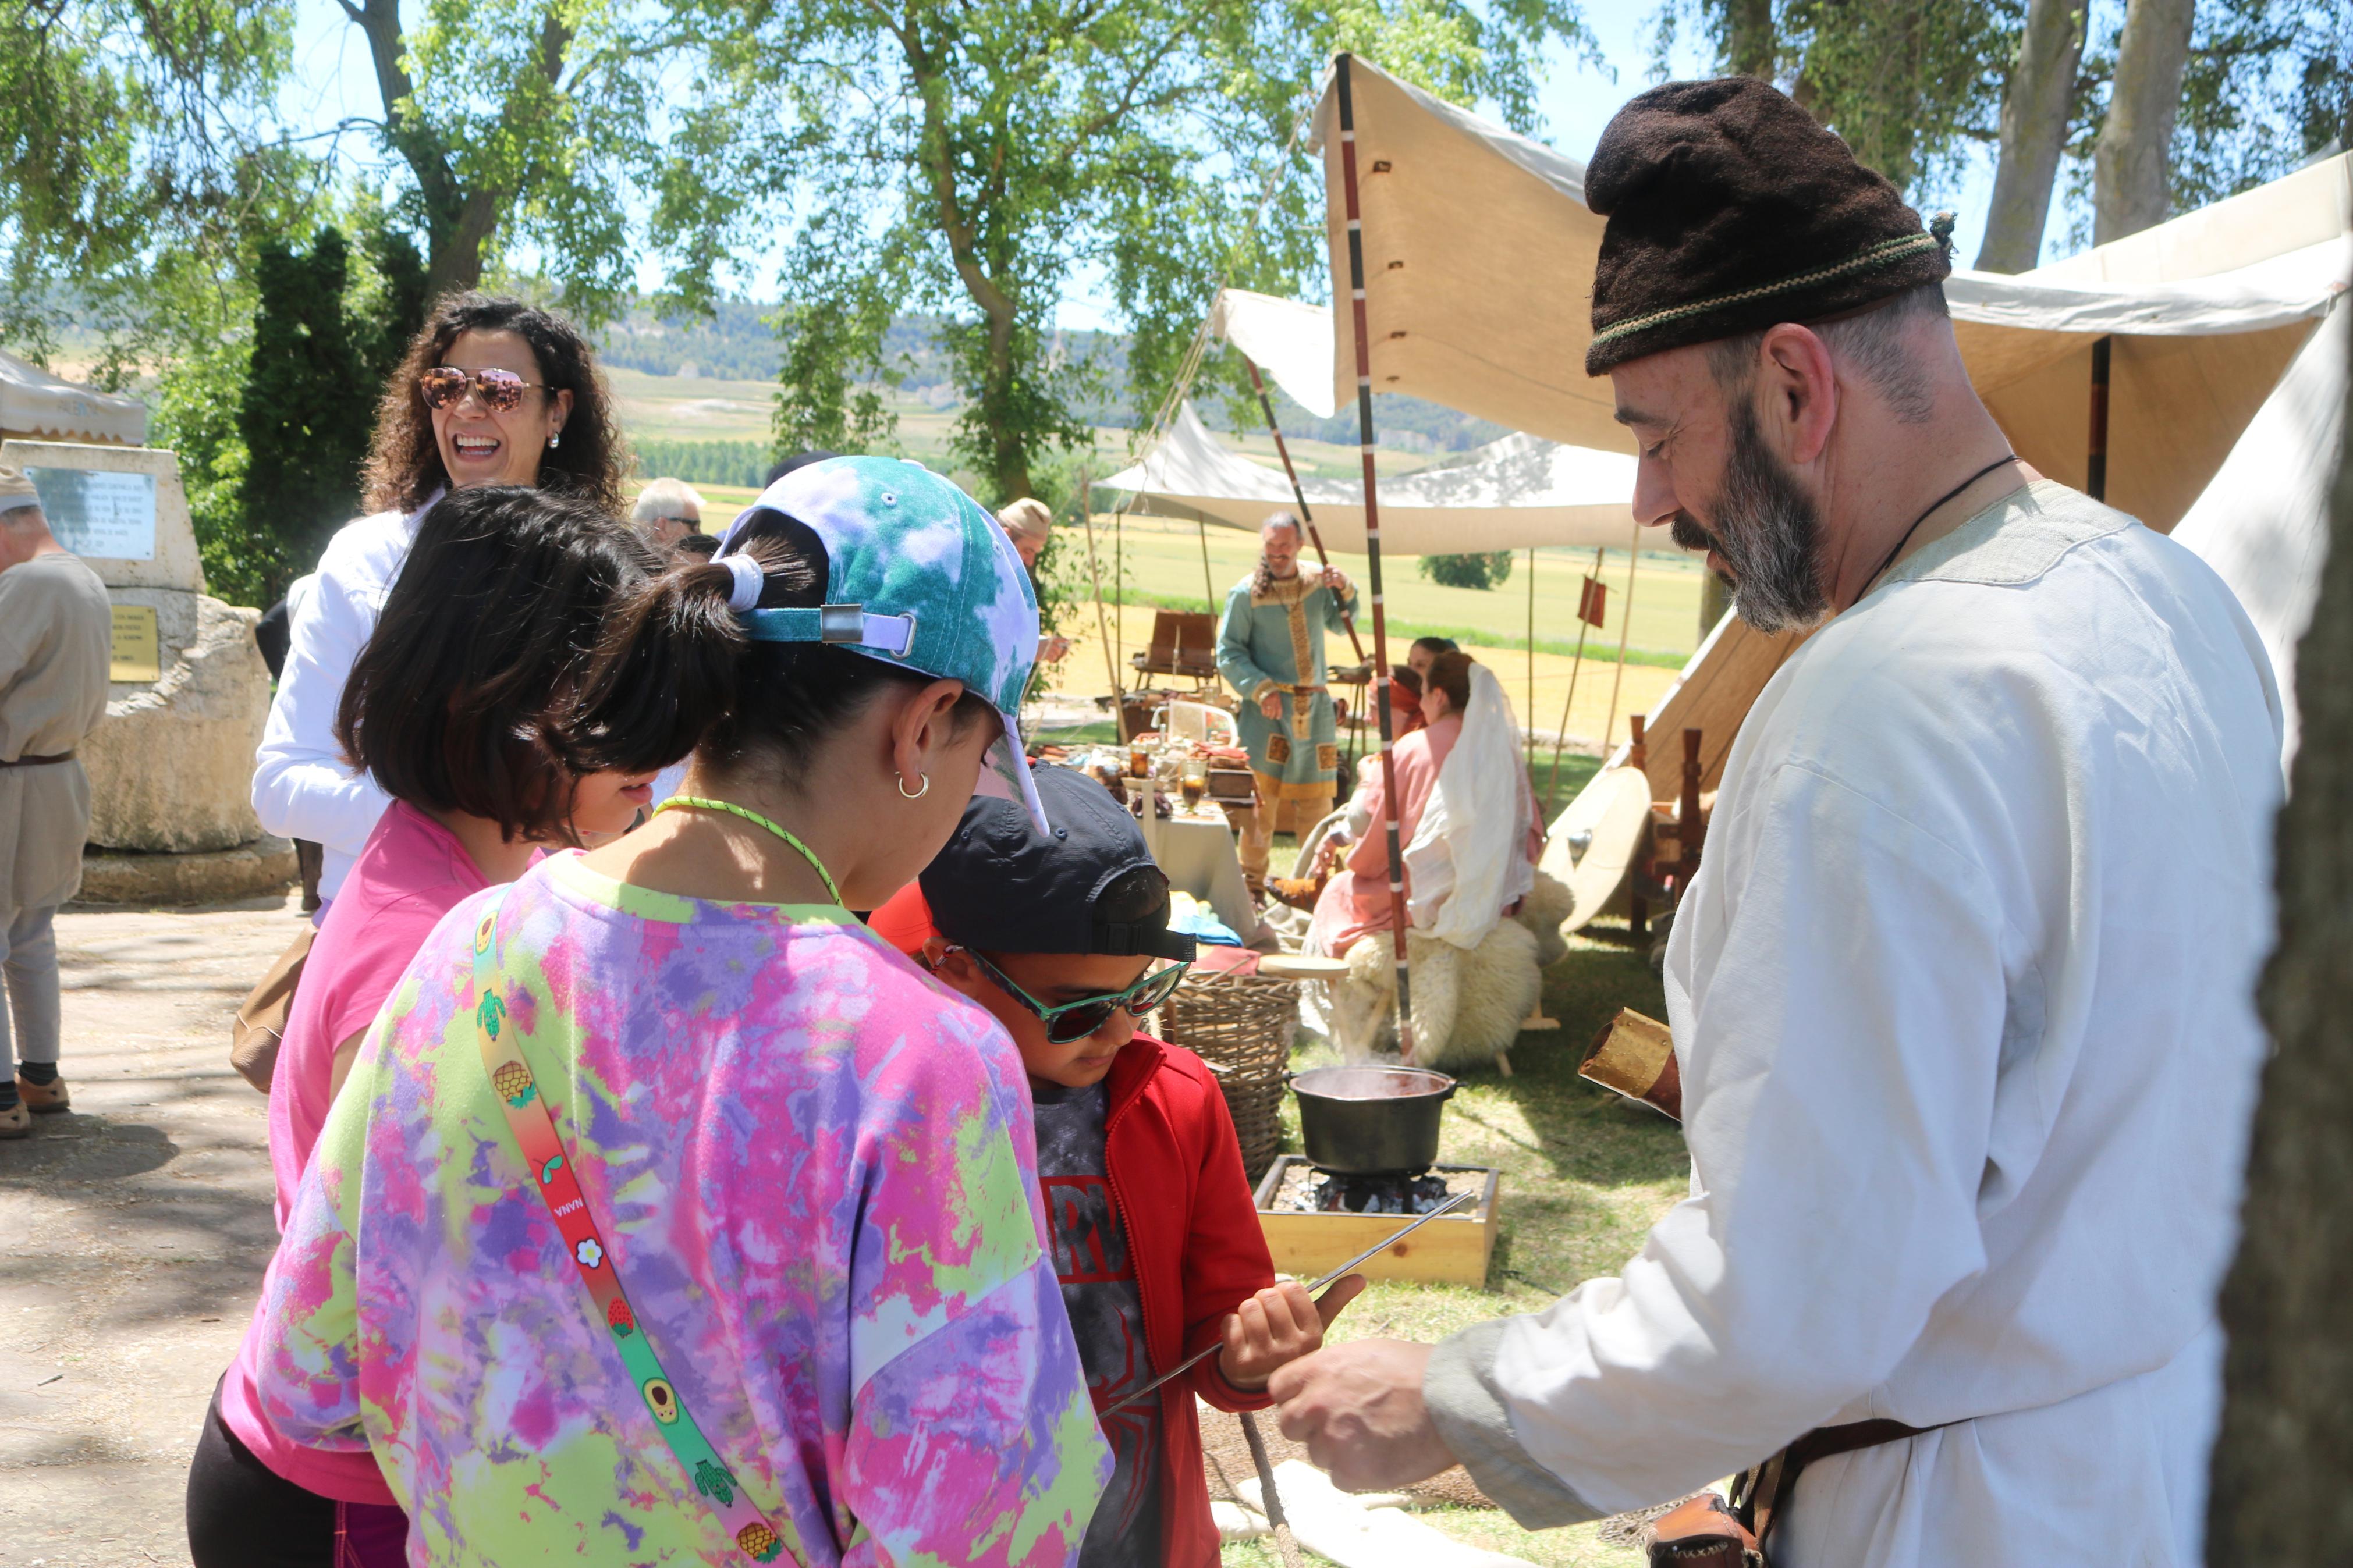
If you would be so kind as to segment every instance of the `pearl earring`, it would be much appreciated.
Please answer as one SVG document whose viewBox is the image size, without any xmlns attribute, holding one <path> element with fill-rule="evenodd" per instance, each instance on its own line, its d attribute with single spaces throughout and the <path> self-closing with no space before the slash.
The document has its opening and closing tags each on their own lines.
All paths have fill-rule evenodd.
<svg viewBox="0 0 2353 1568">
<path fill-rule="evenodd" d="M 560 431 L 551 435 L 546 443 L 549 449 L 556 449 L 560 445 Z"/>
</svg>

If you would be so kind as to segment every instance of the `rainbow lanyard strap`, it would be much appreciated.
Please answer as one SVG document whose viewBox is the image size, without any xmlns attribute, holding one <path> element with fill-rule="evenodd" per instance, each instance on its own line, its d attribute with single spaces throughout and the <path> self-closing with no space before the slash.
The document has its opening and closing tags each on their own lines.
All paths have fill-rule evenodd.
<svg viewBox="0 0 2353 1568">
<path fill-rule="evenodd" d="M 503 889 L 479 921 L 474 944 L 477 1035 L 484 1065 L 538 1192 L 561 1234 L 591 1303 L 667 1445 L 736 1546 L 756 1563 L 775 1563 L 780 1555 L 798 1568 L 800 1552 L 752 1503 L 685 1406 L 638 1323 L 563 1146 L 550 1110 L 526 1061 L 519 1036 L 501 1043 L 508 1010 L 496 985 L 495 925 L 504 896 Z"/>
</svg>

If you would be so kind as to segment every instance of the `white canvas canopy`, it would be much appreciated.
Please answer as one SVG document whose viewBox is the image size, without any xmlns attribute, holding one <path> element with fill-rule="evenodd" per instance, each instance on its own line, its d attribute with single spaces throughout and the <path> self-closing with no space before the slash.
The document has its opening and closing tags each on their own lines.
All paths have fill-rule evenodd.
<svg viewBox="0 0 2353 1568">
<path fill-rule="evenodd" d="M 148 415 L 144 405 L 133 398 L 102 393 L 64 380 L 4 352 L 0 352 L 0 435 L 59 442 L 142 446 L 145 442 Z"/>
<path fill-rule="evenodd" d="M 2202 489 L 2310 332 L 2346 275 L 2314 247 L 2343 235 L 2353 203 L 2353 158 L 2341 156 L 2200 213 L 2196 234 L 2133 237 L 2113 258 L 2082 258 L 2014 278 L 1962 271 L 1947 286 L 1964 353 L 1982 395 L 2022 456 L 2050 476 L 2080 486 L 2085 478 L 2092 342 L 2113 335 L 2107 500 L 2160 529 L 2170 529 Z M 1593 273 L 1604 222 L 1583 205 L 1583 163 L 1406 85 L 1356 58 L 1352 74 L 1372 388 L 1410 394 L 1554 440 L 1609 450 L 1632 449 L 1613 416 L 1609 383 L 1584 374 Z M 1335 95 L 1328 87 L 1314 124 L 1325 156 L 1328 235 L 1335 279 L 1347 276 Z M 1356 375 L 1352 342 L 1335 342 L 1326 404 L 1352 397 Z"/>
<path fill-rule="evenodd" d="M 2300 734 L 2295 687 L 2296 643 L 2310 624 L 2328 542 L 2328 497 L 2342 442 L 2353 308 L 2340 303 L 2324 328 L 2308 340 L 2197 502 L 2173 531 L 2173 537 L 2207 561 L 2230 584 L 2262 637 L 2279 685 L 2287 721 L 2282 763 L 2292 761 Z"/>
<path fill-rule="evenodd" d="M 1381 480 L 1379 497 L 1383 548 L 1401 553 L 1467 553 L 1546 546 L 1626 547 L 1634 536 L 1630 506 L 1635 466 L 1632 458 L 1514 435 L 1472 451 L 1461 463 Z M 1187 401 L 1163 438 L 1138 464 L 1100 483 L 1139 496 L 1138 510 L 1184 515 L 1254 532 L 1271 511 L 1296 509 L 1289 484 L 1282 473 L 1238 454 L 1218 441 Z M 1347 553 L 1366 550 L 1362 486 L 1359 482 L 1308 479 L 1302 486 L 1326 548 Z"/>
</svg>

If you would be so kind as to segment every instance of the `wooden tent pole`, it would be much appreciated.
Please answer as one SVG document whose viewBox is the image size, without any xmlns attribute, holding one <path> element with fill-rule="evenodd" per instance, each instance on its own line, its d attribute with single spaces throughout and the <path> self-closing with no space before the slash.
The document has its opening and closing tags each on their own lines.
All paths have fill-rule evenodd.
<svg viewBox="0 0 2353 1568">
<path fill-rule="evenodd" d="M 2110 389 L 2113 338 L 2105 335 L 2094 341 L 2092 353 L 2085 493 L 2095 500 L 2105 500 L 2106 477 Z"/>
<path fill-rule="evenodd" d="M 1525 651 L 1526 682 L 1525 720 L 1524 723 L 1524 752 L 1532 775 L 1535 742 L 1533 727 L 1535 692 L 1535 548 L 1531 546 L 1527 552 L 1528 590 Z"/>
<path fill-rule="evenodd" d="M 1082 512 L 1087 534 L 1090 574 L 1100 639 L 1105 658 L 1117 735 L 1124 745 L 1128 740 L 1122 688 L 1117 673 L 1115 655 L 1111 639 L 1101 588 L 1098 553 L 1091 504 L 1082 502 Z"/>
<path fill-rule="evenodd" d="M 1348 256 L 1370 604 L 1373 619 L 1379 741 L 1384 784 L 1384 810 L 1400 1058 L 1409 1065 L 1417 1058 L 1410 1014 L 1408 922 L 1398 815 L 1399 804 L 1393 751 L 1394 723 L 1388 682 L 1377 678 L 1388 671 L 1379 531 L 1366 282 L 1351 79 L 1352 56 L 1343 51 L 1335 63 Z"/>
<path fill-rule="evenodd" d="M 1268 426 L 1293 491 L 1299 514 L 1322 566 L 1328 571 L 1331 564 L 1282 436 L 1258 367 L 1249 355 L 1237 349 L 1247 369 Z M 1344 624 L 1358 663 L 1365 663 L 1365 651 L 1354 622 L 1352 612 L 1343 608 Z"/>
<path fill-rule="evenodd" d="M 1621 632 L 1610 705 L 1602 740 L 1605 758 L 1608 752 L 1608 742 L 1613 731 L 1622 683 L 1628 637 L 1630 627 L 1630 615 L 1641 526 L 1638 521 L 1630 548 L 1629 581 L 1621 610 Z"/>
<path fill-rule="evenodd" d="M 1219 615 L 1220 607 L 1215 589 L 1206 539 L 1206 521 L 1197 514 L 1197 532 L 1204 573 L 1205 598 L 1209 613 L 1213 616 Z"/>
<path fill-rule="evenodd" d="M 1559 730 L 1556 734 L 1547 793 L 1556 798 L 1558 773 L 1573 699 L 1589 625 L 1584 618 L 1580 604 L 1579 637 L 1573 660 L 1567 695 L 1565 699 Z M 1605 552 L 1601 547 L 1597 547 L 1593 580 L 1599 583 Z M 1605 731 L 1602 741 L 1604 753 L 1606 757 L 1608 735 Z"/>
</svg>

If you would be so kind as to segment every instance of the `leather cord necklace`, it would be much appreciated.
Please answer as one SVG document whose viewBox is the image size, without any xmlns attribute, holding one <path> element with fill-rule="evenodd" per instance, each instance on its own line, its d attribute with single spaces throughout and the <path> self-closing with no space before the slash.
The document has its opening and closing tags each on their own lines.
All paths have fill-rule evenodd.
<svg viewBox="0 0 2353 1568">
<path fill-rule="evenodd" d="M 1976 471 L 1939 497 L 1913 521 L 1866 583 L 1857 600 L 1864 595 L 1894 563 L 1912 537 L 1929 516 L 1984 477 L 2005 464 L 2018 460 L 2015 453 L 2007 451 L 2003 456 Z"/>
</svg>

